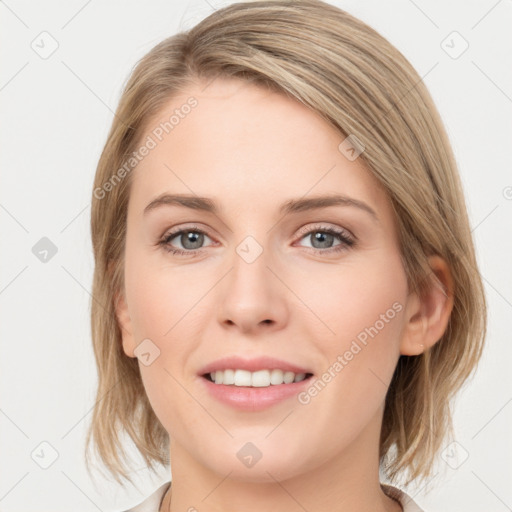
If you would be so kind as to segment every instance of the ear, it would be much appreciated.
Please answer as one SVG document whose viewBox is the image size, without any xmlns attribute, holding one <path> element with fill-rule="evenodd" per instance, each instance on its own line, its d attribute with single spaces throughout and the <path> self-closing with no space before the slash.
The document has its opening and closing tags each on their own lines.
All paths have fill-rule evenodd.
<svg viewBox="0 0 512 512">
<path fill-rule="evenodd" d="M 131 320 L 125 298 L 124 293 L 117 292 L 114 296 L 114 300 L 116 316 L 122 335 L 122 341 L 123 349 L 126 355 L 133 358 L 136 357 L 134 353 L 136 346 L 133 335 L 132 330 Z"/>
<path fill-rule="evenodd" d="M 427 350 L 440 340 L 447 327 L 453 306 L 453 279 L 448 265 L 444 259 L 436 255 L 428 258 L 432 273 L 428 276 L 429 286 L 421 298 L 415 293 L 409 296 L 405 310 L 405 324 L 400 345 L 400 354 L 405 355 L 417 355 Z"/>
</svg>

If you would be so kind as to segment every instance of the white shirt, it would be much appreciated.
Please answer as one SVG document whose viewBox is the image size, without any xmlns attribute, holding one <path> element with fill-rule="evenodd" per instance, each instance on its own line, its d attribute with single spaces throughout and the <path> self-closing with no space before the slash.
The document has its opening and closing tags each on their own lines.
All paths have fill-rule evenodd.
<svg viewBox="0 0 512 512">
<path fill-rule="evenodd" d="M 165 494 L 172 482 L 167 482 L 162 485 L 142 502 L 130 509 L 123 512 L 159 512 L 159 510 Z M 400 503 L 404 512 L 424 512 L 413 500 L 411 497 L 402 490 L 396 487 L 386 484 L 381 483 L 381 487 L 386 494 Z"/>
</svg>

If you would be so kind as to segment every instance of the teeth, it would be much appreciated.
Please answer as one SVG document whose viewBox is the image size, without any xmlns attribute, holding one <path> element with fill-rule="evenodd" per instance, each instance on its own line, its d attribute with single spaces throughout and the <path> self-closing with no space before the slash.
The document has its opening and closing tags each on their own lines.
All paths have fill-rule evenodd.
<svg viewBox="0 0 512 512">
<path fill-rule="evenodd" d="M 251 372 L 243 370 L 237 369 L 234 373 L 234 382 L 235 386 L 251 386 L 252 384 Z M 221 372 L 217 371 L 217 375 Z"/>
<path fill-rule="evenodd" d="M 223 371 L 223 384 L 229 385 L 233 385 L 235 382 L 235 371 L 233 370 L 228 370 L 230 369 Z"/>
<path fill-rule="evenodd" d="M 296 374 L 290 371 L 284 371 L 279 369 L 265 370 L 260 370 L 255 372 L 239 369 L 227 369 L 223 371 L 219 370 L 210 373 L 211 380 L 216 384 L 232 385 L 250 387 L 267 387 L 271 385 L 290 384 L 288 383 L 299 382 L 305 379 L 306 373 L 300 373 Z"/>
<path fill-rule="evenodd" d="M 245 385 L 251 385 L 254 387 L 266 387 L 270 386 L 270 374 L 268 370 L 260 370 L 252 373 L 250 372 L 246 372 L 250 375 L 249 379 L 250 383 Z M 235 372 L 235 384 L 237 383 L 236 376 Z M 240 369 L 236 372 L 241 371 Z"/>
</svg>

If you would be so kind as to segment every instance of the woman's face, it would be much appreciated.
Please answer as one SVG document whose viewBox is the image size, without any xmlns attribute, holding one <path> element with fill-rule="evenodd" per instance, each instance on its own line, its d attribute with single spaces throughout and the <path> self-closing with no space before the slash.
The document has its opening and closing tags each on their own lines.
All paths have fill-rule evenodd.
<svg viewBox="0 0 512 512">
<path fill-rule="evenodd" d="M 391 204 L 348 141 L 311 110 L 293 100 L 242 81 L 218 78 L 206 88 L 203 83 L 174 98 L 150 122 L 142 141 L 149 149 L 134 171 L 129 201 L 125 261 L 125 295 L 118 308 L 118 317 L 124 328 L 123 347 L 129 357 L 137 356 L 146 392 L 156 414 L 170 435 L 173 457 L 239 480 L 270 481 L 292 477 L 337 460 L 376 460 L 385 395 L 404 343 L 408 313 L 408 291 Z M 228 384 L 212 383 L 203 374 L 218 370 L 213 377 L 227 379 Z M 319 203 L 319 197 L 344 196 L 344 200 Z M 180 202 L 164 195 L 187 198 Z"/>
</svg>

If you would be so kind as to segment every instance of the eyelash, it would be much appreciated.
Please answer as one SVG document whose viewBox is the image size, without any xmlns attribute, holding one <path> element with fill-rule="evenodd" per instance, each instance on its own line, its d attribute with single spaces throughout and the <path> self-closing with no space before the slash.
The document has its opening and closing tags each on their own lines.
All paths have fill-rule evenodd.
<svg viewBox="0 0 512 512">
<path fill-rule="evenodd" d="M 356 243 L 354 238 L 348 235 L 346 231 L 331 227 L 327 228 L 320 225 L 309 229 L 309 230 L 300 234 L 299 240 L 311 234 L 319 232 L 333 235 L 339 239 L 341 243 L 331 248 L 324 249 L 308 248 L 316 254 L 337 253 L 351 249 Z M 169 245 L 170 240 L 183 233 L 197 233 L 209 236 L 204 230 L 194 227 L 174 231 L 166 234 L 158 243 L 164 250 L 175 255 L 189 257 L 194 257 L 199 255 L 202 251 L 201 249 L 189 250 L 176 249 Z"/>
</svg>

